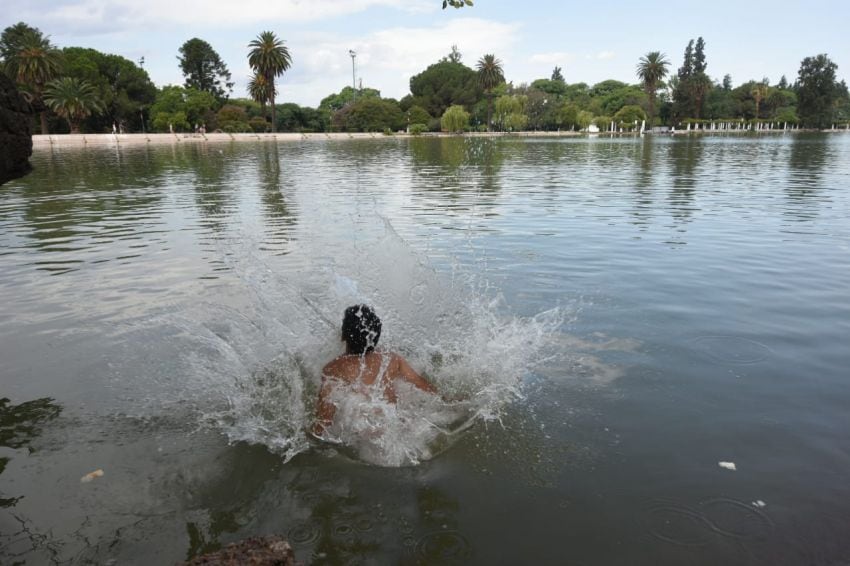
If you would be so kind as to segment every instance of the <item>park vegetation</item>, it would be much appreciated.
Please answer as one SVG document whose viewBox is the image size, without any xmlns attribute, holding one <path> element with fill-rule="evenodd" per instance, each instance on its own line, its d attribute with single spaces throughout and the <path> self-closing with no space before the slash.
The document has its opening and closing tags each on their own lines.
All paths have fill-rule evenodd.
<svg viewBox="0 0 850 566">
<path fill-rule="evenodd" d="M 246 59 L 253 72 L 246 86 L 247 98 L 232 98 L 234 82 L 225 62 L 208 42 L 198 37 L 187 40 L 175 55 L 185 80 L 182 85 L 155 86 L 140 62 L 82 47 L 57 47 L 39 30 L 22 22 L 5 28 L 0 36 L 0 68 L 16 82 L 33 107 L 41 133 L 134 131 L 185 132 L 196 130 L 234 132 L 389 132 L 407 130 L 418 134 L 429 131 L 541 131 L 632 130 L 642 125 L 684 127 L 722 123 L 751 128 L 759 124 L 823 129 L 850 125 L 850 96 L 846 82 L 837 78 L 837 66 L 825 53 L 803 58 L 793 83 L 783 76 L 774 84 L 767 78 L 749 80 L 736 86 L 728 74 L 717 80 L 709 72 L 706 41 L 701 37 L 688 42 L 680 65 L 675 71 L 669 55 L 651 50 L 637 60 L 634 83 L 610 79 L 592 85 L 567 81 L 560 67 L 529 84 L 515 84 L 507 79 L 501 62 L 494 52 L 484 55 L 470 68 L 457 48 L 410 78 L 410 93 L 399 100 L 383 97 L 378 89 L 345 87 L 324 97 L 316 109 L 280 100 L 279 85 L 294 62 L 285 41 L 269 30 L 246 42 Z M 459 7 L 472 4 L 463 0 L 445 5 Z"/>
</svg>

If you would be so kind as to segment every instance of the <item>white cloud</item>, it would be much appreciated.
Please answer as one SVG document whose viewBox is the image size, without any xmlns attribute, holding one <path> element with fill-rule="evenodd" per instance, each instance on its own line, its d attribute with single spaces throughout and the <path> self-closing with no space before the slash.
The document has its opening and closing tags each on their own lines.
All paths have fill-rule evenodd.
<svg viewBox="0 0 850 566">
<path fill-rule="evenodd" d="M 478 58 L 487 53 L 508 52 L 517 41 L 518 25 L 473 18 L 454 18 L 429 27 L 399 27 L 379 30 L 365 36 L 343 37 L 312 34 L 294 38 L 291 44 L 298 45 L 297 52 L 293 51 L 293 69 L 284 79 L 282 86 L 284 95 L 289 91 L 296 102 L 314 105 L 324 96 L 352 83 L 350 49 L 356 50 L 357 77 L 363 79 L 363 85 L 379 89 L 385 97 L 401 97 L 409 92 L 409 78 L 449 53 L 452 45 L 457 45 L 465 64 L 473 66 Z"/>
<path fill-rule="evenodd" d="M 609 60 L 615 58 L 616 56 L 615 52 L 604 50 L 606 51 L 601 51 L 595 54 L 592 58 L 599 60 Z"/>
<path fill-rule="evenodd" d="M 530 62 L 533 63 L 552 64 L 561 65 L 573 61 L 576 55 L 568 52 L 547 52 L 545 53 L 539 53 L 533 54 L 530 58 Z"/>
<path fill-rule="evenodd" d="M 215 26 L 219 28 L 233 28 L 248 24 L 302 23 L 350 15 L 372 8 L 389 8 L 412 13 L 432 12 L 440 7 L 432 0 L 319 0 L 241 0 L 237 2 L 229 0 L 60 0 L 53 2 L 11 0 L 4 9 L 28 20 L 47 20 L 56 28 L 103 32 L 151 26 L 187 25 L 194 26 Z"/>
</svg>

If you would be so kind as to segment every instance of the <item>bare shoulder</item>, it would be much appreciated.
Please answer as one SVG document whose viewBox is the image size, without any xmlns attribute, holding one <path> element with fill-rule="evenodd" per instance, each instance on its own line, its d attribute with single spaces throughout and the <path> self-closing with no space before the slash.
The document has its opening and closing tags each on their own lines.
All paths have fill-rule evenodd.
<svg viewBox="0 0 850 566">
<path fill-rule="evenodd" d="M 325 365 L 322 370 L 323 377 L 339 379 L 345 379 L 348 372 L 346 370 L 348 365 L 344 356 L 339 356 Z"/>
</svg>

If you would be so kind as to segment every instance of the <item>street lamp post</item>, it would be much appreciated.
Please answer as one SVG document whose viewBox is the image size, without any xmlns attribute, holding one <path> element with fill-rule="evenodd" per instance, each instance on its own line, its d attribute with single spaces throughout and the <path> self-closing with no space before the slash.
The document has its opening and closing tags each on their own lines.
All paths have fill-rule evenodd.
<svg viewBox="0 0 850 566">
<path fill-rule="evenodd" d="M 352 60 L 352 79 L 353 97 L 353 101 L 356 102 L 356 96 L 357 92 L 356 83 L 356 73 L 355 64 L 356 52 L 353 50 L 349 50 L 349 54 Z"/>
</svg>

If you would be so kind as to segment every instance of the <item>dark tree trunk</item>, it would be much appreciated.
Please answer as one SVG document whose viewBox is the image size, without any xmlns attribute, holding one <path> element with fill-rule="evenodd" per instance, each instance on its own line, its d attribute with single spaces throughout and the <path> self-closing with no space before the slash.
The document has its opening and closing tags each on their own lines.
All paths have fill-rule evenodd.
<svg viewBox="0 0 850 566">
<path fill-rule="evenodd" d="M 487 98 L 488 96 L 487 115 L 487 131 L 489 132 L 491 131 L 492 109 L 492 93 L 488 93 Z"/>
<path fill-rule="evenodd" d="M 40 117 L 41 135 L 49 135 L 46 111 L 40 111 Z"/>
<path fill-rule="evenodd" d="M 271 96 L 271 108 L 272 122 L 271 129 L 272 133 L 276 133 L 276 121 L 275 98 L 275 92 L 274 79 L 271 77 L 269 82 L 271 90 L 270 94 Z"/>
</svg>

